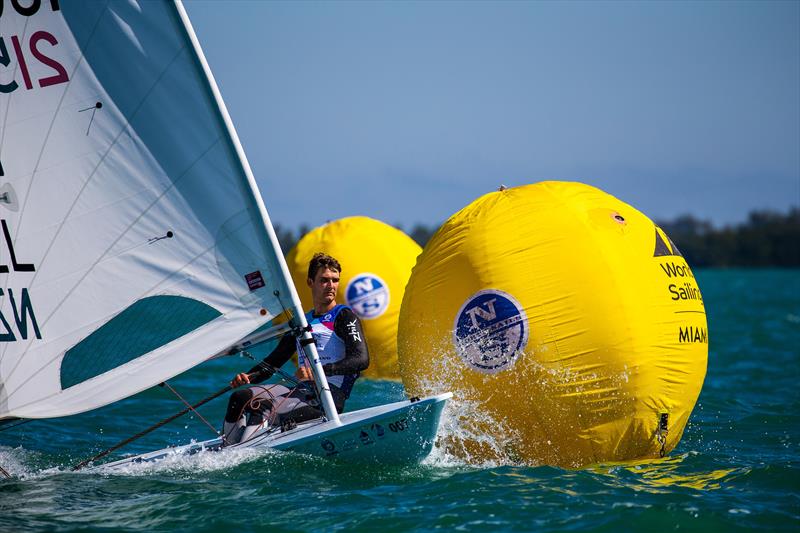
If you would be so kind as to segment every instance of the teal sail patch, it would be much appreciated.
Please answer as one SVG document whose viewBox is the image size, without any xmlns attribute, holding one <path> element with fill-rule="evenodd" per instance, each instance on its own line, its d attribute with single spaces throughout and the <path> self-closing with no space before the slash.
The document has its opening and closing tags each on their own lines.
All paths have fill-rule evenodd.
<svg viewBox="0 0 800 533">
<path fill-rule="evenodd" d="M 127 363 L 193 331 L 220 316 L 220 312 L 206 304 L 187 297 L 159 295 L 138 300 L 66 352 L 62 361 L 60 375 L 62 389 L 66 389 Z"/>
</svg>

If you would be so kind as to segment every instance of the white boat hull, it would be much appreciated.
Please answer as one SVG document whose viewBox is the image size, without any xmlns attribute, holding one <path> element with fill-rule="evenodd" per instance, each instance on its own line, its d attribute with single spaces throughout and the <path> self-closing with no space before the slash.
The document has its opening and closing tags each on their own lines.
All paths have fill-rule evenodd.
<svg viewBox="0 0 800 533">
<path fill-rule="evenodd" d="M 155 451 L 96 466 L 105 469 L 122 467 L 136 463 L 151 462 L 178 455 L 191 455 L 201 452 L 215 452 L 229 449 L 264 448 L 294 452 L 357 463 L 406 464 L 418 463 L 430 453 L 436 437 L 442 410 L 451 392 L 416 400 L 408 400 L 341 414 L 339 425 L 328 421 L 317 420 L 299 424 L 296 428 L 286 431 L 274 428 L 266 428 L 258 432 L 248 441 L 224 447 L 220 438 Z"/>
</svg>

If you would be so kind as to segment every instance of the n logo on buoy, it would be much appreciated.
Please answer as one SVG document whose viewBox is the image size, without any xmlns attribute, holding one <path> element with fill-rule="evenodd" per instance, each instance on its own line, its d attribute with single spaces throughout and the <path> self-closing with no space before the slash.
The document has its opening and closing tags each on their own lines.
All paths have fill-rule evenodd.
<svg viewBox="0 0 800 533">
<path fill-rule="evenodd" d="M 389 296 L 388 285 L 381 278 L 374 274 L 370 273 L 362 273 L 353 278 L 348 284 L 345 292 L 347 303 L 356 313 L 361 318 L 371 319 L 381 316 L 386 310 L 389 304 Z"/>
<path fill-rule="evenodd" d="M 529 326 L 526 315 L 521 305 L 509 294 L 496 289 L 487 289 L 475 293 L 463 304 L 456 317 L 453 339 L 459 356 L 472 368 L 482 373 L 495 373 L 509 368 L 518 358 L 528 341 Z"/>
</svg>

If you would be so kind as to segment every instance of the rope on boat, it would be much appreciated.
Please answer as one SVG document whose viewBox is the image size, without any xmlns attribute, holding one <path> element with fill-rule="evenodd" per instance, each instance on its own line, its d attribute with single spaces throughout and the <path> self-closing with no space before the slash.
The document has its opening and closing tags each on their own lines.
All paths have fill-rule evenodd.
<svg viewBox="0 0 800 533">
<path fill-rule="evenodd" d="M 262 385 L 250 384 L 250 387 L 253 392 L 253 396 L 243 404 L 236 419 L 238 420 L 244 416 L 246 411 L 253 412 L 262 411 L 262 402 L 268 401 L 271 405 L 264 410 L 270 413 L 267 419 L 267 427 L 274 426 L 277 419 L 277 412 L 282 403 L 286 401 L 293 392 L 299 389 L 303 389 L 312 392 L 316 395 L 316 389 L 308 382 L 300 381 L 293 376 L 269 364 L 262 360 L 255 368 L 268 371 L 273 375 L 277 374 L 286 382 L 290 389 L 289 392 L 281 397 L 276 397 L 271 391 L 275 384 Z M 255 359 L 248 351 L 241 351 L 240 355 L 255 361 Z M 222 437 L 226 442 L 230 434 L 223 434 Z M 257 394 L 254 389 L 262 389 Z M 280 398 L 280 402 L 276 402 Z"/>
<path fill-rule="evenodd" d="M 103 457 L 116 450 L 132 442 L 174 420 L 194 409 L 230 391 L 233 388 L 229 385 L 210 396 L 187 408 L 130 437 L 92 457 L 79 463 L 72 468 L 73 472 L 79 470 L 98 459 Z"/>
<path fill-rule="evenodd" d="M 165 381 L 161 384 L 166 387 L 188 407 L 192 411 L 196 414 L 201 421 L 203 421 L 218 437 L 221 433 L 215 429 L 195 408 L 195 407 L 190 404 L 171 386 Z"/>
</svg>

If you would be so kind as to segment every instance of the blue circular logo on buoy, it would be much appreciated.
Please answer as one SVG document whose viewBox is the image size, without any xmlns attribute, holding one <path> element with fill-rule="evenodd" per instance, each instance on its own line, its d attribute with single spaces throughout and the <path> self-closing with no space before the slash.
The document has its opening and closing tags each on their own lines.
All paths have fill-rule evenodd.
<svg viewBox="0 0 800 533">
<path fill-rule="evenodd" d="M 480 290 L 466 300 L 457 314 L 454 329 L 454 341 L 457 353 L 470 367 L 484 373 L 495 373 L 509 368 L 517 359 L 528 342 L 529 327 L 526 315 L 522 307 L 511 295 L 496 289 Z"/>
<path fill-rule="evenodd" d="M 345 293 L 347 303 L 356 313 L 361 318 L 369 319 L 376 318 L 383 314 L 387 309 L 389 302 L 389 291 L 388 286 L 381 278 L 374 274 L 370 273 L 362 273 L 351 279 L 347 286 Z"/>
</svg>

